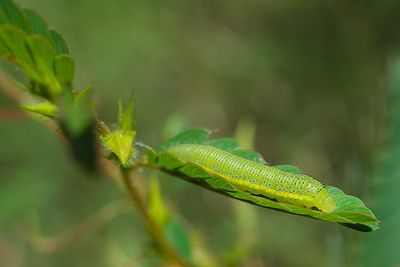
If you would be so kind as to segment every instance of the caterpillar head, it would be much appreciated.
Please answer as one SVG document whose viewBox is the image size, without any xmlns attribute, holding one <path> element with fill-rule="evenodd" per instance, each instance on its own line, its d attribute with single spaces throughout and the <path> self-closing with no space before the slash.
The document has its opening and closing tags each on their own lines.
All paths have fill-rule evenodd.
<svg viewBox="0 0 400 267">
<path fill-rule="evenodd" d="M 336 207 L 336 203 L 334 199 L 330 196 L 329 195 L 326 189 L 322 189 L 317 195 L 316 199 L 316 207 L 321 211 L 329 213 L 334 211 Z"/>
</svg>

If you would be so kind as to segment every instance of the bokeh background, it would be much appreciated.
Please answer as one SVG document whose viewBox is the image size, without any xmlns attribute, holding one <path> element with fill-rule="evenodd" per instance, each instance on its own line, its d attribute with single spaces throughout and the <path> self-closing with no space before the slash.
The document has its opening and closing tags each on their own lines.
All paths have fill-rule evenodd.
<svg viewBox="0 0 400 267">
<path fill-rule="evenodd" d="M 116 120 L 118 99 L 127 100 L 133 90 L 136 96 L 138 140 L 154 147 L 167 137 L 188 127 L 200 126 L 215 130 L 214 136 L 233 136 L 238 128 L 251 133 L 255 129 L 255 147 L 270 164 L 296 164 L 325 183 L 342 188 L 345 192 L 361 197 L 376 213 L 382 223 L 382 229 L 372 233 L 361 233 L 339 226 L 243 204 L 170 177 L 159 175 L 162 191 L 168 206 L 190 230 L 193 238 L 211 253 L 218 266 L 396 266 L 400 265 L 398 241 L 400 241 L 398 203 L 400 144 L 400 104 L 397 100 L 400 90 L 399 32 L 400 20 L 400 2 L 395 0 L 317 1 L 204 0 L 200 1 L 121 0 L 117 1 L 73 0 L 21 0 L 16 2 L 37 10 L 52 27 L 64 35 L 77 65 L 77 89 L 93 82 L 97 109 L 102 119 L 112 125 Z M 158 256 L 147 252 L 150 243 L 142 221 L 135 210 L 122 211 L 98 229 L 56 251 L 48 252 L 39 251 L 27 241 L 26 228 L 40 228 L 45 237 L 55 235 L 78 224 L 121 197 L 121 191 L 105 178 L 91 179 L 79 168 L 54 133 L 33 120 L 18 116 L 2 117 L 0 126 L 0 266 L 160 266 Z M 0 106 L 9 111 L 16 107 L 16 103 L 0 93 Z M 146 185 L 149 172 L 140 179 Z M 2 63 L 12 73 L 18 71 Z"/>
</svg>

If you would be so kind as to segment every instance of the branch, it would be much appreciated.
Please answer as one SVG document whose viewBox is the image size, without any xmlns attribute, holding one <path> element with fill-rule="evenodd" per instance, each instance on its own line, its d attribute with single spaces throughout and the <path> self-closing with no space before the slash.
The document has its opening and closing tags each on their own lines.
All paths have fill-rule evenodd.
<svg viewBox="0 0 400 267">
<path fill-rule="evenodd" d="M 121 172 L 124 184 L 125 187 L 131 199 L 135 204 L 142 216 L 146 222 L 149 232 L 151 236 L 159 248 L 159 249 L 164 255 L 168 259 L 172 262 L 177 266 L 187 266 L 175 250 L 170 244 L 159 225 L 157 223 L 150 215 L 147 210 L 147 207 L 134 184 L 132 182 L 130 178 L 131 169 L 121 168 Z"/>
<path fill-rule="evenodd" d="M 28 94 L 23 93 L 15 84 L 11 82 L 12 77 L 0 69 L 0 88 L 6 95 L 17 103 L 21 104 L 29 102 L 34 99 Z M 38 119 L 39 117 L 31 113 L 20 110 L 20 114 L 17 115 L 21 118 L 24 113 L 25 117 L 29 117 L 40 123 L 45 126 L 61 140 L 64 144 L 69 145 L 69 143 L 66 138 L 62 131 L 60 131 L 60 127 L 56 120 L 53 120 L 48 118 L 42 119 Z M 103 155 L 97 155 L 98 160 L 101 171 L 104 175 L 114 181 L 117 179 L 114 171 L 112 171 L 116 168 L 112 165 L 110 161 L 104 159 Z M 98 133 L 102 135 L 109 133 L 109 130 L 105 123 L 99 119 L 95 119 L 95 128 Z M 0 109 L 0 119 L 2 118 L 2 114 Z M 7 115 L 10 117 L 10 114 Z"/>
<path fill-rule="evenodd" d="M 22 111 L 21 109 L 13 107 L 9 108 L 5 107 L 1 107 L 3 108 L 0 108 L 0 121 L 22 121 L 28 119 L 28 118 L 27 114 Z"/>
<path fill-rule="evenodd" d="M 166 258 L 177 266 L 187 266 L 174 249 L 164 235 L 160 227 L 148 213 L 146 206 L 137 189 L 130 181 L 130 170 L 121 167 L 121 172 L 125 187 L 131 199 L 136 205 L 141 215 L 145 220 L 150 234 L 152 238 L 157 245 L 159 249 Z M 99 218 L 95 218 L 91 218 L 79 225 L 53 238 L 46 238 L 34 236 L 33 243 L 38 250 L 48 252 L 55 251 L 76 240 L 85 232 L 98 228 Z M 5 73 L 0 70 L 0 87 L 7 95 L 18 103 L 26 102 L 30 99 L 29 95 L 23 94 L 14 84 L 10 82 L 10 77 Z M 54 120 L 40 120 L 44 124 L 54 132 L 58 133 L 58 137 L 65 142 L 65 136 L 62 135 L 61 131 L 57 131 L 59 127 L 58 123 Z M 96 130 L 100 135 L 104 135 L 110 132 L 105 123 L 98 119 L 96 119 Z M 115 178 L 110 169 L 110 161 L 102 161 L 100 165 L 104 173 L 115 181 Z M 97 216 L 103 216 L 102 214 Z"/>
</svg>

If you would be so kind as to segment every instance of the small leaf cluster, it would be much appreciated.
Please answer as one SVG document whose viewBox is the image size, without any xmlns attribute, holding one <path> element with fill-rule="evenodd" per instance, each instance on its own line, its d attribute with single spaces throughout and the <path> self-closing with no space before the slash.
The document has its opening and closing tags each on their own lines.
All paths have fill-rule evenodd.
<svg viewBox="0 0 400 267">
<path fill-rule="evenodd" d="M 56 120 L 68 142 L 72 153 L 77 162 L 87 170 L 92 171 L 97 168 L 95 141 L 93 131 L 95 123 L 94 114 L 90 100 L 89 90 L 75 91 L 73 85 L 75 66 L 63 37 L 57 32 L 49 28 L 43 19 L 34 11 L 28 8 L 21 8 L 9 0 L 0 0 L 0 56 L 19 66 L 25 73 L 29 82 L 27 85 L 18 82 L 14 83 L 25 91 L 29 93 L 31 97 L 29 103 L 21 103 L 21 107 L 27 111 Z"/>
<path fill-rule="evenodd" d="M 132 111 L 134 104 L 134 99 L 132 95 L 124 111 L 121 101 L 119 104 L 119 113 L 118 124 L 117 128 L 113 131 L 105 133 L 100 136 L 100 139 L 104 146 L 110 150 L 117 158 L 119 162 L 123 167 L 127 167 L 131 166 L 134 153 L 133 145 L 136 132 L 134 129 L 134 125 L 132 125 Z"/>
<path fill-rule="evenodd" d="M 169 242 L 179 255 L 185 262 L 189 262 L 193 261 L 192 245 L 190 237 L 188 231 L 176 217 L 171 214 L 165 205 L 165 201 L 162 196 L 160 185 L 157 176 L 152 176 L 150 180 L 149 194 L 148 209 L 149 214 L 154 220 Z"/>
<path fill-rule="evenodd" d="M 33 97 L 29 103 L 22 103 L 21 107 L 27 111 L 54 119 L 58 122 L 71 148 L 71 151 L 78 163 L 86 169 L 92 171 L 97 168 L 96 147 L 96 139 L 94 133 L 96 123 L 90 94 L 92 86 L 90 85 L 79 91 L 74 89 L 73 83 L 75 71 L 75 66 L 64 39 L 59 33 L 49 28 L 43 19 L 33 10 L 26 8 L 21 8 L 9 0 L 0 0 L 0 56 L 19 66 L 25 73 L 29 81 L 28 86 L 18 82 L 14 83 Z M 118 129 L 112 132 L 101 132 L 100 139 L 104 144 L 119 160 L 123 166 L 127 166 L 134 152 L 132 146 L 135 134 L 131 127 L 131 118 L 130 113 L 133 103 L 133 98 L 129 103 L 125 113 L 120 105 L 120 115 Z"/>
<path fill-rule="evenodd" d="M 72 84 L 74 77 L 75 67 L 65 42 L 61 35 L 57 32 L 49 28 L 42 18 L 33 10 L 26 8 L 20 8 L 12 2 L 8 0 L 2 0 L 0 3 L 0 55 L 5 58 L 21 67 L 26 73 L 30 83 L 30 86 L 26 88 L 29 92 L 42 98 L 52 103 L 56 102 L 58 96 L 65 90 L 72 90 Z M 55 116 L 55 108 L 47 104 L 41 104 L 36 107 L 26 107 L 28 110 L 46 115 Z"/>
</svg>

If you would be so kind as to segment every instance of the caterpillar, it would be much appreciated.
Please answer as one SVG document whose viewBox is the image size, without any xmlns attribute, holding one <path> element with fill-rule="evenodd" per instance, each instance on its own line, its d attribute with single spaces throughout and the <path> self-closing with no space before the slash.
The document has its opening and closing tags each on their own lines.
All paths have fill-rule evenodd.
<svg viewBox="0 0 400 267">
<path fill-rule="evenodd" d="M 218 176 L 240 191 L 245 191 L 255 195 L 260 195 L 276 201 L 310 209 L 317 209 L 324 212 L 332 212 L 335 208 L 336 204 L 334 199 L 330 197 L 324 185 L 312 177 L 302 173 L 296 173 L 283 170 L 243 158 L 223 150 L 210 145 L 188 144 L 181 144 L 168 148 L 165 152 L 179 161 L 183 163 L 190 163 L 202 169 L 211 175 Z"/>
</svg>

